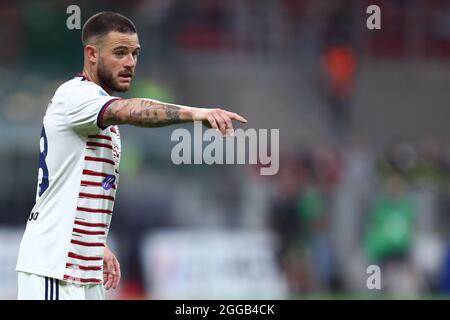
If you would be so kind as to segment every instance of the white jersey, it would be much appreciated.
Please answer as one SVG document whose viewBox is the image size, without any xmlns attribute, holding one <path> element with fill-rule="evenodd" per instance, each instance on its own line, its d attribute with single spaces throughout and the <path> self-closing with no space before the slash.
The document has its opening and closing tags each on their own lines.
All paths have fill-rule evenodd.
<svg viewBox="0 0 450 320">
<path fill-rule="evenodd" d="M 25 232 L 21 243 L 16 270 L 80 284 L 101 284 L 103 279 L 103 264 L 104 248 L 111 220 L 119 176 L 120 146 L 118 126 L 102 127 L 101 118 L 108 105 L 117 98 L 109 96 L 101 87 L 80 75 L 60 86 L 55 93 L 44 116 L 40 142 L 39 172 L 36 202 L 29 217 Z"/>
</svg>

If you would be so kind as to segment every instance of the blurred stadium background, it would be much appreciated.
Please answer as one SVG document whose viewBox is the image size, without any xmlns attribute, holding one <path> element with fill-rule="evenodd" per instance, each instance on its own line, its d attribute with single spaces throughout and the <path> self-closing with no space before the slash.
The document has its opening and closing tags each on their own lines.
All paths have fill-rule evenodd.
<svg viewBox="0 0 450 320">
<path fill-rule="evenodd" d="M 97 11 L 114 10 L 131 17 L 138 27 L 142 50 L 132 91 L 123 97 L 148 97 L 174 103 L 206 107 L 223 106 L 242 114 L 249 120 L 247 128 L 280 128 L 280 172 L 274 176 L 260 176 L 258 166 L 242 165 L 175 165 L 170 161 L 172 127 L 147 130 L 122 126 L 121 181 L 110 234 L 111 244 L 121 261 L 123 278 L 119 290 L 107 293 L 111 299 L 246 298 L 293 299 L 324 298 L 443 298 L 450 294 L 450 125 L 450 0 L 326 0 L 199 0 L 57 1 L 0 1 L 0 170 L 0 299 L 14 299 L 16 292 L 15 265 L 18 245 L 35 198 L 39 148 L 38 143 L 43 114 L 55 89 L 82 69 L 80 30 L 66 29 L 67 7 L 72 4 L 80 5 L 82 22 Z M 366 8 L 373 3 L 381 7 L 381 30 L 366 29 Z M 368 265 L 381 267 L 381 290 L 369 290 L 366 285 Z"/>
</svg>

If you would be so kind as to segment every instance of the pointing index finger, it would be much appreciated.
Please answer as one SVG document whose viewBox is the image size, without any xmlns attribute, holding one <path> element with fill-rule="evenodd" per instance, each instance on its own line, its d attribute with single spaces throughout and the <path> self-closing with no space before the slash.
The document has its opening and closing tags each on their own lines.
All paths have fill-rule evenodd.
<svg viewBox="0 0 450 320">
<path fill-rule="evenodd" d="M 228 114 L 231 118 L 239 121 L 243 123 L 245 123 L 248 121 L 245 118 L 236 113 L 230 112 L 228 112 Z"/>
</svg>

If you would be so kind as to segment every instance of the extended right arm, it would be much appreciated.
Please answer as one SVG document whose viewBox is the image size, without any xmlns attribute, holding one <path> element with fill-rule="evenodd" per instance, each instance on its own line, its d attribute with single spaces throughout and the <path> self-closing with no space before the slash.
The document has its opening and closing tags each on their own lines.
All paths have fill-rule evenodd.
<svg viewBox="0 0 450 320">
<path fill-rule="evenodd" d="M 232 120 L 237 120 L 243 123 L 248 121 L 238 114 L 219 109 L 213 109 L 199 108 L 170 104 L 150 99 L 133 98 L 131 99 L 122 99 L 113 101 L 107 108 L 103 115 L 102 122 L 103 126 L 127 124 L 142 127 L 148 127 L 152 128 L 165 126 L 178 123 L 196 121 L 201 121 L 209 127 L 219 129 L 225 135 L 229 129 L 233 130 Z"/>
</svg>

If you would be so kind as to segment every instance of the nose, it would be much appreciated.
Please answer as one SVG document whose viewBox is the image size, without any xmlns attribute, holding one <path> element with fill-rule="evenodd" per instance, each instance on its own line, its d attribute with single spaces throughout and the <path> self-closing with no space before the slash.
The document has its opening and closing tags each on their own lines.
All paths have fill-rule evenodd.
<svg viewBox="0 0 450 320">
<path fill-rule="evenodd" d="M 136 64 L 136 60 L 133 55 L 131 53 L 127 55 L 124 61 L 124 67 L 129 68 L 134 68 Z"/>
</svg>

